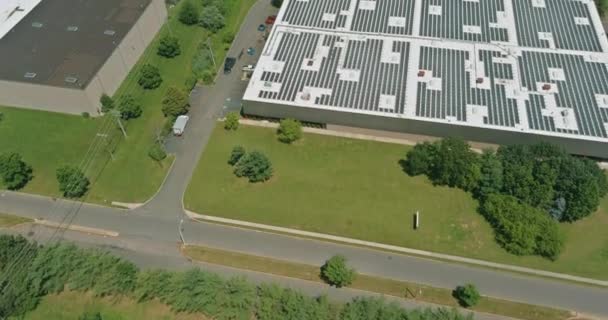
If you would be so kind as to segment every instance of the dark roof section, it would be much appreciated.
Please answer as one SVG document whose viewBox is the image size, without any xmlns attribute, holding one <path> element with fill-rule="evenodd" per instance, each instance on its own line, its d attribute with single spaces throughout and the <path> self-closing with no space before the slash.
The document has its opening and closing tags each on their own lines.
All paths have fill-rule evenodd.
<svg viewBox="0 0 608 320">
<path fill-rule="evenodd" d="M 129 31 L 139 19 L 152 0 L 44 0 L 24 18 L 4 37 L 0 41 L 0 79 L 69 88 L 85 88 Z"/>
</svg>

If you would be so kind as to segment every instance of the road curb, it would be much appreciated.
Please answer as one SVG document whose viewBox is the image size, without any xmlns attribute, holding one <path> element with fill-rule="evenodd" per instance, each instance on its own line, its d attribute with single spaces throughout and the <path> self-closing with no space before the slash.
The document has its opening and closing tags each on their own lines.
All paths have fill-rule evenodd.
<svg viewBox="0 0 608 320">
<path fill-rule="evenodd" d="M 65 228 L 68 230 L 82 232 L 84 233 L 98 235 L 106 237 L 118 237 L 119 233 L 114 231 L 96 228 L 82 226 L 76 225 L 68 225 L 66 226 L 62 224 L 41 219 L 34 219 L 34 224 L 40 225 L 53 228 Z"/>
<path fill-rule="evenodd" d="M 270 232 L 329 241 L 387 251 L 453 262 L 469 264 L 470 265 L 484 267 L 530 275 L 569 281 L 593 285 L 603 287 L 608 287 L 608 281 L 594 279 L 553 272 L 517 266 L 498 263 L 482 260 L 462 257 L 409 248 L 372 242 L 349 238 L 319 233 L 274 226 L 237 220 L 204 215 L 185 210 L 186 214 L 193 220 L 201 220 L 207 222 L 223 224 Z"/>
</svg>

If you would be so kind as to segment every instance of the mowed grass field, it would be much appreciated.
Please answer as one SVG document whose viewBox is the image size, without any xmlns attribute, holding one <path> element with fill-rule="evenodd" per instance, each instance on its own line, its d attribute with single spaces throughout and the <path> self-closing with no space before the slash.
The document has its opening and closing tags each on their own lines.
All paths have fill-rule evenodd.
<svg viewBox="0 0 608 320">
<path fill-rule="evenodd" d="M 218 124 L 193 176 L 185 200 L 187 209 L 204 214 L 349 237 L 365 240 L 469 257 L 608 280 L 608 235 L 605 231 L 608 226 L 608 199 L 604 199 L 600 211 L 589 218 L 573 224 L 560 225 L 568 237 L 564 251 L 556 263 L 536 257 L 519 257 L 507 253 L 495 243 L 492 229 L 477 211 L 477 203 L 469 194 L 457 189 L 433 186 L 425 177 L 410 177 L 402 171 L 399 160 L 404 158 L 409 147 L 398 145 L 309 134 L 292 146 L 277 141 L 274 129 L 242 126 L 235 132 L 227 132 Z M 236 178 L 227 162 L 231 149 L 238 144 L 250 151 L 259 149 L 271 159 L 275 172 L 271 180 L 262 184 L 249 184 L 246 179 Z M 421 214 L 421 229 L 413 230 L 413 214 L 418 210 Z"/>
<path fill-rule="evenodd" d="M 95 297 L 91 294 L 85 294 L 78 292 L 64 292 L 57 295 L 50 295 L 43 298 L 39 306 L 34 310 L 26 314 L 23 318 L 18 318 L 24 320 L 78 320 L 83 313 L 88 312 L 99 312 L 104 320 L 134 320 L 138 319 L 153 320 L 206 320 L 207 318 L 200 314 L 177 314 L 171 311 L 169 307 L 156 301 L 151 301 L 142 303 L 138 303 L 132 299 L 111 297 L 105 298 L 99 298 Z"/>
</svg>

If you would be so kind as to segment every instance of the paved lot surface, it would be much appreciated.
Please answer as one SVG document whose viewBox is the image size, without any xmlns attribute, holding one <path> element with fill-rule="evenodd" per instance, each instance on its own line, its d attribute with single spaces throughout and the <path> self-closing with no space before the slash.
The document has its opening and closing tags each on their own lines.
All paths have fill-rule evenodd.
<svg viewBox="0 0 608 320">
<path fill-rule="evenodd" d="M 301 239 L 211 224 L 187 221 L 182 208 L 182 196 L 192 173 L 227 99 L 240 99 L 247 83 L 240 81 L 240 66 L 251 63 L 251 57 L 238 62 L 232 74 L 219 76 L 214 87 L 197 87 L 192 96 L 191 120 L 185 136 L 180 139 L 169 141 L 170 147 L 176 154 L 176 161 L 165 183 L 157 195 L 143 207 L 132 211 L 128 211 L 8 192 L 0 193 L 0 212 L 59 222 L 68 215 L 73 224 L 116 231 L 121 235 L 117 238 L 102 238 L 66 232 L 65 238 L 86 245 L 103 246 L 131 259 L 143 267 L 160 267 L 183 268 L 193 266 L 178 253 L 180 220 L 184 219 L 183 232 L 187 242 L 299 262 L 321 265 L 328 257 L 338 253 L 344 254 L 359 272 L 426 284 L 450 289 L 465 282 L 475 283 L 483 294 L 506 299 L 575 310 L 608 318 L 608 290 L 466 266 L 310 240 Z M 256 27 L 271 10 L 264 0 L 255 5 L 228 55 L 237 57 L 242 48 L 259 45 Z M 312 293 L 327 292 L 333 299 L 344 300 L 362 293 L 351 290 L 331 290 L 324 286 L 296 280 L 282 279 L 278 281 Z M 269 279 L 276 281 L 275 277 L 230 269 L 231 273 L 244 273 L 255 279 Z M 42 232 L 36 232 L 33 237 L 43 241 L 49 238 Z M 481 319 L 501 319 L 498 317 L 477 317 Z M 229 270 L 215 266 L 214 270 Z"/>
</svg>

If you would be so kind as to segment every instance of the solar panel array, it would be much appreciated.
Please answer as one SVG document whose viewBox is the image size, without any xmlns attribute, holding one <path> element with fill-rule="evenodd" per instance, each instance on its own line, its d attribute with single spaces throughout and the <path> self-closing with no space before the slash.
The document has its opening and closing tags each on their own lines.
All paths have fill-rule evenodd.
<svg viewBox="0 0 608 320">
<path fill-rule="evenodd" d="M 285 0 L 245 95 L 245 99 L 282 105 L 305 106 L 312 112 L 317 108 L 439 122 L 512 131 L 574 137 L 599 141 L 608 141 L 608 42 L 592 0 Z"/>
</svg>

